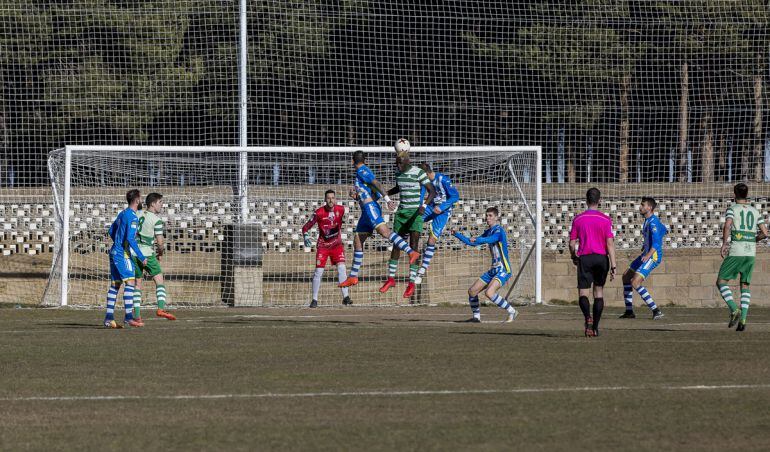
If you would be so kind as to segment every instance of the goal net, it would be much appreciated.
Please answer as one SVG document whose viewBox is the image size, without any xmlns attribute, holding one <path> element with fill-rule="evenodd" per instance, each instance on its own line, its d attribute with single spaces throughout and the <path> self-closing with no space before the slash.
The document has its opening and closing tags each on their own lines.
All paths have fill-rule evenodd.
<svg viewBox="0 0 770 452">
<path fill-rule="evenodd" d="M 152 192 L 163 194 L 166 250 L 161 259 L 170 306 L 301 306 L 311 301 L 311 279 L 315 269 L 316 230 L 312 230 L 313 247 L 304 246 L 301 228 L 323 202 L 325 190 L 333 189 L 346 211 L 342 232 L 348 269 L 352 263 L 354 228 L 362 210 L 348 194 L 353 182 L 352 151 L 363 149 L 368 165 L 387 189 L 395 185 L 395 153 L 391 148 L 202 148 L 73 146 L 50 153 L 49 166 L 55 199 L 57 236 L 52 272 L 43 302 L 49 305 L 102 306 L 110 279 L 108 249 L 113 244 L 106 231 L 119 212 L 126 207 L 125 194 L 131 188 L 140 188 L 143 197 Z M 537 289 L 538 156 L 538 147 L 458 147 L 454 148 L 413 148 L 409 155 L 414 165 L 424 161 L 453 181 L 460 194 L 427 273 L 412 299 L 402 298 L 409 271 L 407 257 L 402 255 L 397 272 L 397 287 L 384 295 L 377 290 L 386 278 L 391 242 L 376 235 L 366 242 L 359 284 L 349 292 L 355 306 L 467 302 L 467 288 L 491 266 L 488 247 L 467 247 L 448 233 L 451 228 L 476 237 L 486 229 L 485 210 L 495 205 L 501 212 L 500 221 L 507 233 L 512 277 L 504 292 L 512 302 L 535 302 Z M 319 305 L 338 305 L 343 298 L 337 284 L 337 269 L 329 264 L 323 277 Z M 393 213 L 383 206 L 384 220 L 392 228 Z M 423 252 L 430 225 L 426 225 L 418 251 Z M 152 305 L 155 301 L 152 294 L 143 301 Z M 245 160 L 247 171 L 240 171 Z"/>
</svg>

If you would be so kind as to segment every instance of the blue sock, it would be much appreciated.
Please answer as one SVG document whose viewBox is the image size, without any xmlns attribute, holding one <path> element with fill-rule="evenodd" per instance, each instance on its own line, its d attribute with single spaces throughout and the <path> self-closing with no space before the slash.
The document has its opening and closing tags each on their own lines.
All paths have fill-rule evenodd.
<svg viewBox="0 0 770 452">
<path fill-rule="evenodd" d="M 498 294 L 495 294 L 492 298 L 491 300 L 497 305 L 501 308 L 504 309 L 510 313 L 516 312 L 515 311 L 515 310 L 507 301 L 507 300 Z"/>
<path fill-rule="evenodd" d="M 623 287 L 624 299 L 625 307 L 626 311 L 633 311 L 633 289 L 631 285 L 624 285 Z"/>
<path fill-rule="evenodd" d="M 361 267 L 363 259 L 364 253 L 363 251 L 354 251 L 354 256 L 353 263 L 351 268 L 350 277 L 357 277 Z"/>
<path fill-rule="evenodd" d="M 639 294 L 644 302 L 652 310 L 656 310 L 657 306 L 653 299 L 647 290 L 644 286 L 639 286 L 636 290 Z"/>
<path fill-rule="evenodd" d="M 107 298 L 107 310 L 105 318 L 106 321 L 114 320 L 114 310 L 119 289 L 119 286 L 111 285 L 108 291 Z"/>
<path fill-rule="evenodd" d="M 469 296 L 469 302 L 472 313 L 474 318 L 480 318 L 480 305 L 478 296 L 473 297 Z"/>
<path fill-rule="evenodd" d="M 134 286 L 130 285 L 125 285 L 124 289 L 123 296 L 125 311 L 125 316 L 124 320 L 125 322 L 133 320 L 133 304 Z"/>
<path fill-rule="evenodd" d="M 430 263 L 435 252 L 435 245 L 427 245 L 423 255 L 421 267 L 419 271 L 420 274 L 425 274 L 430 266 Z"/>
<path fill-rule="evenodd" d="M 389 239 L 394 245 L 404 252 L 409 253 L 414 252 L 407 242 L 397 234 L 395 232 L 391 232 Z"/>
</svg>

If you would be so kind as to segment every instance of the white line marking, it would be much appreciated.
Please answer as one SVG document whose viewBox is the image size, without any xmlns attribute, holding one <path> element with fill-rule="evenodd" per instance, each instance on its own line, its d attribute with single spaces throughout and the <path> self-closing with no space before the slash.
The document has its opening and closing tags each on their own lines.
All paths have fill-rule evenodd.
<svg viewBox="0 0 770 452">
<path fill-rule="evenodd" d="M 732 385 L 693 385 L 673 386 L 669 385 L 649 386 L 571 387 L 494 389 L 462 390 L 411 390 L 343 392 L 268 393 L 240 394 L 191 394 L 144 396 L 123 396 L 119 395 L 99 396 L 46 396 L 8 397 L 0 398 L 4 402 L 63 401 L 94 401 L 169 400 L 210 400 L 233 399 L 265 399 L 298 398 L 357 397 L 388 397 L 450 395 L 528 394 L 574 392 L 633 391 L 654 389 L 674 391 L 703 391 L 737 389 L 752 390 L 759 390 L 770 389 L 770 384 L 736 384 Z"/>
</svg>

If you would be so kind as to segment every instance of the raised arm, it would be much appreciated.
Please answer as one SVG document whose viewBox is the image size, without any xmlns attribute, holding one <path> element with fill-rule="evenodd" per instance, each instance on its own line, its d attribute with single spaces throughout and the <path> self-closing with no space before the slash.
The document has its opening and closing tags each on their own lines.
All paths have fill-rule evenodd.
<svg viewBox="0 0 770 452">
<path fill-rule="evenodd" d="M 460 232 L 458 231 L 454 231 L 453 233 L 454 237 L 455 237 L 465 244 L 469 246 L 474 246 L 472 239 L 471 239 Z"/>
<path fill-rule="evenodd" d="M 427 182 L 424 186 L 425 186 L 428 193 L 423 203 L 424 205 L 428 205 L 432 202 L 436 195 L 436 190 L 432 183 L 431 182 Z"/>
<path fill-rule="evenodd" d="M 447 194 L 447 198 L 440 206 L 439 204 L 439 209 L 443 212 L 453 207 L 453 205 L 459 201 L 459 193 L 448 178 L 444 178 L 441 183 L 442 183 L 444 189 Z"/>
</svg>

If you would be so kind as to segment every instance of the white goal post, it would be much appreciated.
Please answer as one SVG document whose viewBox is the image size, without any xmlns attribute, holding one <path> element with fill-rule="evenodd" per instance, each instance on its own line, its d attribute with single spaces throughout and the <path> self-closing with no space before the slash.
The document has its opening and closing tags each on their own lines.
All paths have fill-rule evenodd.
<svg viewBox="0 0 770 452">
<path fill-rule="evenodd" d="M 125 205 L 125 192 L 138 187 L 144 196 L 153 191 L 163 194 L 166 208 L 161 214 L 166 224 L 167 251 L 162 260 L 171 306 L 250 306 L 303 305 L 310 301 L 310 278 L 315 266 L 315 245 L 305 248 L 300 229 L 322 203 L 324 191 L 332 188 L 347 211 L 342 233 L 349 271 L 353 255 L 353 234 L 361 209 L 347 194 L 355 176 L 350 157 L 355 150 L 365 151 L 368 165 L 387 189 L 394 185 L 395 155 L 392 147 L 234 147 L 116 146 L 71 145 L 51 152 L 48 163 L 56 214 L 56 242 L 51 274 L 43 303 L 47 305 L 101 306 L 109 278 L 107 228 Z M 448 175 L 460 192 L 460 202 L 455 206 L 425 280 L 411 300 L 402 299 L 400 290 L 383 295 L 376 290 L 385 275 L 391 243 L 375 236 L 366 243 L 362 282 L 352 289 L 353 304 L 367 306 L 418 303 L 467 303 L 467 287 L 490 266 L 488 250 L 463 246 L 448 233 L 451 228 L 476 236 L 487 227 L 483 220 L 485 207 L 496 206 L 501 212 L 500 221 L 507 230 L 513 277 L 502 291 L 513 302 L 542 302 L 542 156 L 540 146 L 412 147 L 411 163 L 429 163 L 435 171 Z M 335 270 L 326 270 L 319 303 L 326 306 L 340 303 Z M 403 256 L 399 261 L 398 280 L 403 282 L 409 266 Z M 431 226 L 427 224 L 418 251 L 422 252 Z M 382 206 L 386 223 L 392 228 L 392 213 Z M 257 253 L 249 259 L 238 254 L 244 250 Z"/>
</svg>

